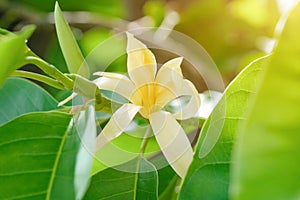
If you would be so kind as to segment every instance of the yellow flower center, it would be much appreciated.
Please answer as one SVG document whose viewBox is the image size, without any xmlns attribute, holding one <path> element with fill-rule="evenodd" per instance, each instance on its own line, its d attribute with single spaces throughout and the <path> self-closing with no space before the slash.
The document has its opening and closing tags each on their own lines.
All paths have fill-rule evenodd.
<svg viewBox="0 0 300 200">
<path fill-rule="evenodd" d="M 140 87 L 135 90 L 131 97 L 131 101 L 136 105 L 138 105 L 142 107 L 140 111 L 140 113 L 143 117 L 148 118 L 150 114 L 157 111 L 161 109 L 170 101 L 175 98 L 176 98 L 176 95 L 168 88 L 156 82 L 152 82 L 144 85 Z"/>
</svg>

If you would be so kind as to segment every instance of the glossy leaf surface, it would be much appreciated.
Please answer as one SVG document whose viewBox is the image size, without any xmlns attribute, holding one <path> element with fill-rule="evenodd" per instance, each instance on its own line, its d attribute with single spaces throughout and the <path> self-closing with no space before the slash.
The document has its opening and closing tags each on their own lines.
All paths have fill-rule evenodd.
<svg viewBox="0 0 300 200">
<path fill-rule="evenodd" d="M 237 128 L 241 122 L 245 120 L 244 116 L 247 109 L 249 100 L 254 93 L 257 86 L 258 80 L 261 75 L 262 69 L 262 65 L 265 61 L 265 58 L 261 58 L 248 66 L 228 87 L 219 103 L 217 105 L 204 125 L 200 134 L 200 139 L 197 145 L 194 158 L 183 184 L 179 199 L 183 200 L 188 199 L 228 199 L 229 176 L 231 161 L 231 151 L 237 135 Z"/>
<path fill-rule="evenodd" d="M 72 115 L 56 112 L 45 112 L 25 114 L 11 121 L 0 127 L 0 158 L 1 162 L 0 169 L 0 199 L 16 199 L 20 198 L 37 199 L 80 199 L 84 194 L 89 182 L 89 176 L 92 163 L 92 154 L 88 154 L 91 159 L 87 159 L 87 153 L 92 153 L 88 149 L 88 141 L 96 135 L 95 122 L 92 108 L 86 111 L 82 111 L 76 115 L 76 119 L 72 121 Z M 84 156 L 85 162 L 82 161 Z"/>
<path fill-rule="evenodd" d="M 76 149 L 73 144 L 77 142 L 74 130 L 70 128 L 71 115 L 54 112 L 49 113 L 33 113 L 22 116 L 0 127 L 0 161 L 1 159 L 0 172 L 1 179 L 0 186 L 0 199 L 15 199 L 20 198 L 43 199 L 64 198 L 73 199 L 75 192 L 73 187 L 73 175 L 72 168 L 74 168 Z"/>
<path fill-rule="evenodd" d="M 232 195 L 233 199 L 243 200 L 258 199 L 258 200 L 269 199 L 277 200 L 284 199 L 299 199 L 300 190 L 299 185 L 299 180 L 300 176 L 299 167 L 300 153 L 299 149 L 300 143 L 300 109 L 299 105 L 300 99 L 300 41 L 299 37 L 300 33 L 299 21 L 300 17 L 300 5 L 298 5 L 292 12 L 287 21 L 282 33 L 278 39 L 278 43 L 266 68 L 263 80 L 249 117 L 245 126 L 241 130 L 241 136 L 236 146 L 235 153 L 236 164 L 233 169 L 232 184 Z"/>
<path fill-rule="evenodd" d="M 31 112 L 43 111 L 47 111 L 52 110 L 57 108 L 58 103 L 52 96 L 39 86 L 32 82 L 25 79 L 19 78 L 9 78 L 0 90 L 0 104 L 6 106 L 1 106 L 0 113 L 0 125 L 20 115 Z"/>
<path fill-rule="evenodd" d="M 157 172 L 154 166 L 142 157 L 138 157 L 125 164 L 118 166 L 115 168 L 109 168 L 105 170 L 100 172 L 92 177 L 91 184 L 84 199 L 109 199 L 113 200 L 120 199 L 131 199 L 135 200 L 140 199 L 140 200 L 149 199 L 157 199 L 157 189 L 158 181 Z"/>
</svg>

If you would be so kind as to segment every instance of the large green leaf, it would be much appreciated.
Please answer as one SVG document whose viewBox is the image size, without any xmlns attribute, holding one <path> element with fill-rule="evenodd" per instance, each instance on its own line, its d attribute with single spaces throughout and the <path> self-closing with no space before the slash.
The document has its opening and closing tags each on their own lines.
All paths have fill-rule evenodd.
<svg viewBox="0 0 300 200">
<path fill-rule="evenodd" d="M 0 90 L 0 104 L 2 105 L 0 111 L 0 125 L 18 116 L 29 112 L 42 111 L 47 111 L 52 110 L 57 108 L 58 102 L 43 89 L 37 85 L 32 82 L 25 79 L 17 78 L 9 78 Z"/>
<path fill-rule="evenodd" d="M 89 69 L 86 63 L 72 32 L 70 28 L 65 20 L 61 10 L 58 4 L 58 2 L 56 2 L 54 14 L 55 16 L 55 25 L 57 33 L 58 38 L 61 48 L 63 54 L 69 70 L 72 73 L 76 73 L 83 76 L 87 78 L 89 77 Z"/>
<path fill-rule="evenodd" d="M 154 166 L 146 160 L 140 156 L 131 161 L 115 168 L 109 168 L 93 176 L 90 187 L 88 190 L 84 199 L 92 199 L 90 200 L 99 199 L 103 199 L 118 200 L 129 199 L 138 200 L 136 199 L 145 200 L 152 200 L 157 199 L 157 187 L 158 181 L 157 172 Z"/>
<path fill-rule="evenodd" d="M 257 81 L 261 74 L 262 69 L 262 65 L 265 61 L 265 58 L 261 58 L 252 63 L 243 71 L 239 75 L 228 87 L 220 101 L 217 105 L 204 125 L 200 134 L 201 136 L 197 145 L 194 158 L 183 184 L 179 199 L 183 200 L 188 199 L 228 199 L 229 176 L 229 172 L 231 161 L 231 152 L 237 133 L 237 128 L 240 123 L 245 120 L 244 116 L 247 109 L 249 100 L 252 94 L 254 93 L 257 86 Z"/>
<path fill-rule="evenodd" d="M 122 133 L 119 137 L 115 138 L 112 142 L 108 144 L 98 151 L 96 152 L 95 156 L 95 160 L 92 173 L 93 175 L 111 166 L 121 165 L 121 164 L 133 159 L 139 155 L 142 142 L 143 142 L 143 135 L 147 130 L 150 126 L 138 126 L 134 123 L 130 124 L 136 127 L 131 130 L 126 131 L 126 133 Z M 153 135 L 148 139 L 146 148 L 145 149 L 144 156 L 148 158 L 160 152 L 160 149 Z"/>
<path fill-rule="evenodd" d="M 87 146 L 87 140 L 83 138 L 91 134 L 94 142 L 96 132 L 93 111 L 91 108 L 86 111 L 81 111 L 73 121 L 72 115 L 55 112 L 34 113 L 26 114 L 17 118 L 0 127 L 0 179 L 0 199 L 80 199 L 83 195 L 87 187 L 91 165 L 91 157 L 87 160 Z M 82 139 L 86 143 L 81 143 Z"/>
<path fill-rule="evenodd" d="M 9 75 L 16 69 L 20 67 L 22 62 L 24 58 L 25 46 L 25 39 L 23 36 L 19 35 L 9 34 L 10 35 L 1 36 L 0 34 L 0 62 L 1 60 L 0 67 L 0 89 L 3 84 Z"/>
<path fill-rule="evenodd" d="M 22 116 L 0 127 L 0 148 L 0 160 L 2 164 L 0 166 L 0 174 L 1 178 L 0 187 L 0 199 L 18 199 L 16 198 L 47 199 L 59 195 L 67 197 L 74 196 L 74 190 L 71 186 L 72 176 L 71 170 L 74 165 L 74 160 L 76 153 L 73 148 L 74 138 L 74 131 L 69 130 L 71 115 L 53 112 L 48 113 L 33 113 Z"/>
<path fill-rule="evenodd" d="M 289 17 L 275 49 L 266 68 L 266 71 L 251 112 L 246 124 L 241 130 L 241 134 L 234 152 L 236 163 L 233 167 L 232 186 L 232 195 L 233 199 L 251 200 L 254 199 L 262 200 L 269 199 L 275 200 L 290 199 L 299 199 L 300 195 L 300 173 L 299 169 L 300 153 L 299 147 L 300 147 L 300 77 L 300 28 L 299 24 L 300 20 L 300 5 L 298 4 Z"/>
</svg>

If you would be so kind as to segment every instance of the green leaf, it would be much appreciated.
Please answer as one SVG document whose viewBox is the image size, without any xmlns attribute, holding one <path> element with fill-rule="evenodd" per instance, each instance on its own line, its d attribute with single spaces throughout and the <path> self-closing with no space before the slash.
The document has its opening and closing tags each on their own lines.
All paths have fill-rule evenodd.
<svg viewBox="0 0 300 200">
<path fill-rule="evenodd" d="M 150 160 L 156 168 L 158 173 L 158 195 L 160 200 L 167 200 L 176 199 L 178 193 L 176 192 L 175 192 L 178 181 L 180 178 L 172 168 L 169 164 L 165 157 L 161 154 L 159 156 L 155 156 Z"/>
<path fill-rule="evenodd" d="M 61 10 L 58 4 L 58 2 L 56 2 L 54 14 L 55 16 L 55 25 L 59 42 L 65 59 L 69 70 L 72 73 L 76 73 L 83 76 L 84 77 L 88 78 L 89 76 L 89 69 L 87 63 L 86 63 L 78 45 L 70 28 L 65 20 Z"/>
<path fill-rule="evenodd" d="M 22 30 L 16 33 L 17 34 L 23 37 L 24 37 L 25 40 L 29 39 L 33 33 L 35 31 L 36 27 L 35 25 L 28 25 L 24 27 L 23 26 Z"/>
<path fill-rule="evenodd" d="M 0 90 L 0 102 L 1 106 L 0 115 L 0 125 L 20 115 L 30 112 L 42 111 L 46 111 L 53 110 L 57 108 L 58 102 L 43 89 L 37 85 L 32 82 L 25 79 L 19 78 L 9 78 Z"/>
<path fill-rule="evenodd" d="M 120 165 L 129 161 L 135 158 L 140 154 L 141 148 L 144 138 L 144 134 L 149 130 L 150 126 L 149 124 L 139 125 L 135 119 L 129 126 L 130 128 L 116 138 L 110 143 L 106 145 L 101 149 L 95 153 L 95 160 L 92 172 L 93 175 L 109 167 Z M 146 147 L 143 155 L 147 158 L 149 158 L 156 154 L 160 153 L 160 149 L 158 145 L 154 136 L 148 138 Z"/>
<path fill-rule="evenodd" d="M 180 200 L 191 199 L 228 199 L 229 176 L 229 172 L 231 161 L 231 153 L 234 142 L 237 135 L 237 128 L 240 123 L 245 120 L 244 116 L 248 105 L 249 100 L 257 87 L 257 81 L 261 74 L 262 68 L 262 64 L 265 62 L 265 58 L 260 58 L 245 68 L 227 88 L 223 96 L 205 123 L 200 134 L 201 136 L 197 145 L 194 158 L 182 187 L 179 198 Z"/>
<path fill-rule="evenodd" d="M 170 166 L 167 166 L 163 168 L 158 170 L 159 183 L 158 192 L 161 198 L 163 196 L 167 197 L 167 199 L 170 199 L 170 196 L 175 193 L 175 189 L 177 181 L 180 179 L 179 177 Z"/>
<path fill-rule="evenodd" d="M 73 171 L 76 155 L 76 148 L 79 142 L 75 131 L 70 125 L 71 115 L 53 112 L 47 113 L 33 113 L 24 115 L 0 127 L 0 159 L 2 164 L 0 166 L 0 199 L 53 199 L 74 199 L 73 178 Z"/>
<path fill-rule="evenodd" d="M 50 42 L 50 43 L 48 47 L 46 52 L 45 53 L 45 60 L 46 60 L 53 65 L 56 66 L 57 69 L 64 73 L 68 73 L 68 68 L 63 56 L 57 37 L 54 36 Z"/>
<path fill-rule="evenodd" d="M 63 199 L 81 199 L 85 192 L 89 183 L 90 173 L 93 157 L 92 152 L 95 147 L 96 128 L 94 110 L 90 105 L 87 110 L 79 112 L 72 121 L 72 115 L 55 112 L 34 113 L 26 114 L 0 127 L 0 159 L 1 163 L 6 163 L 0 165 L 0 199 Z"/>
<path fill-rule="evenodd" d="M 0 58 L 1 62 L 0 67 L 0 89 L 9 75 L 15 70 L 22 66 L 23 63 L 26 50 L 26 41 L 31 35 L 35 29 L 35 25 L 30 25 L 23 27 L 21 31 L 15 33 L 8 31 L 4 29 L 0 29 Z"/>
<path fill-rule="evenodd" d="M 10 35 L 0 36 L 0 58 L 1 62 L 0 67 L 0 89 L 3 84 L 9 75 L 15 70 L 20 67 L 24 58 L 25 46 L 25 39 L 23 36 L 19 36 L 12 34 L 8 34 Z"/>
<path fill-rule="evenodd" d="M 33 32 L 35 31 L 36 27 L 37 26 L 30 24 L 32 25 L 27 25 L 23 27 L 22 28 L 20 31 L 16 32 L 12 32 L 5 29 L 0 28 L 0 37 L 1 35 L 12 36 L 22 36 L 25 40 L 29 39 Z"/>
<path fill-rule="evenodd" d="M 139 156 L 129 162 L 119 166 L 115 168 L 109 168 L 93 176 L 92 179 L 91 184 L 88 190 L 84 199 L 100 199 L 108 199 L 113 200 L 120 199 L 134 199 L 132 200 L 141 199 L 141 200 L 148 199 L 157 199 L 157 187 L 158 181 L 156 169 L 153 165 L 143 158 Z"/>
<path fill-rule="evenodd" d="M 96 152 L 95 156 L 95 160 L 92 172 L 93 175 L 109 167 L 119 165 L 127 162 L 135 157 L 140 154 L 140 150 L 144 135 L 148 130 L 150 126 L 148 122 L 140 119 L 136 119 L 129 125 L 129 129 L 116 138 L 110 143 L 104 146 L 103 148 Z M 157 143 L 153 134 L 148 138 L 146 147 L 144 153 L 144 157 L 152 159 L 157 154 L 161 153 L 159 145 Z M 186 133 L 190 133 L 198 127 L 196 121 L 198 122 L 198 119 L 191 119 L 187 120 L 181 121 L 181 125 L 182 125 Z M 169 165 L 167 162 L 165 166 Z"/>
<path fill-rule="evenodd" d="M 233 166 L 232 185 L 231 190 L 233 199 L 240 199 L 244 200 L 253 199 L 261 200 L 270 199 L 274 200 L 289 199 L 299 199 L 300 190 L 299 186 L 300 174 L 299 167 L 300 153 L 299 149 L 300 143 L 300 109 L 299 105 L 300 99 L 300 41 L 299 37 L 300 33 L 299 21 L 300 17 L 300 5 L 298 4 L 289 17 L 275 49 L 269 62 L 266 66 L 266 71 L 250 114 L 245 126 L 241 128 L 241 134 L 237 143 L 234 153 L 236 165 Z"/>
<path fill-rule="evenodd" d="M 0 36 L 4 35 L 11 34 L 11 32 L 5 29 L 1 28 L 0 29 Z"/>
</svg>

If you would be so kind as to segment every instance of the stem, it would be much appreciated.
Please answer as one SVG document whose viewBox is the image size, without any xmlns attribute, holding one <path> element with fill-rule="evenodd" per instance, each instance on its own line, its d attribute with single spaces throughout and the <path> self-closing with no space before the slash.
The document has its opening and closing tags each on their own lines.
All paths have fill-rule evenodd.
<svg viewBox="0 0 300 200">
<path fill-rule="evenodd" d="M 18 77 L 22 77 L 31 79 L 42 82 L 49 85 L 53 87 L 61 90 L 65 90 L 65 89 L 62 84 L 61 84 L 57 81 L 46 76 L 31 72 L 20 70 L 16 70 L 10 75 L 13 76 Z"/>
<path fill-rule="evenodd" d="M 59 82 L 64 85 L 65 88 L 69 90 L 72 90 L 74 85 L 73 80 L 69 78 L 52 65 L 46 62 L 40 58 L 35 56 L 28 56 L 26 57 L 25 58 L 25 64 L 34 64 L 47 74 L 51 76 L 57 80 Z"/>
<path fill-rule="evenodd" d="M 141 155 L 143 155 L 146 149 L 147 143 L 148 143 L 148 139 L 151 133 L 151 130 L 150 125 L 147 129 L 145 134 L 141 145 L 140 150 Z"/>
</svg>

